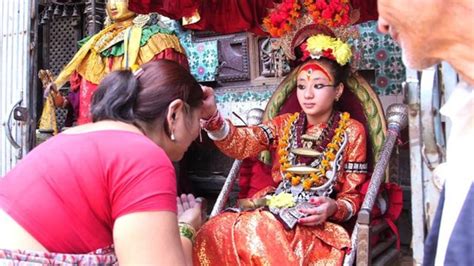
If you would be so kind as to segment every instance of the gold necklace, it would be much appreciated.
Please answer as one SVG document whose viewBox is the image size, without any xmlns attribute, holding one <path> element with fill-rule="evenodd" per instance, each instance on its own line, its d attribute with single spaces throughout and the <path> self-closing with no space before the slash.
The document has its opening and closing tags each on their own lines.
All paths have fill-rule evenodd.
<svg viewBox="0 0 474 266">
<path fill-rule="evenodd" d="M 334 130 L 335 133 L 331 140 L 327 145 L 322 155 L 321 161 L 317 168 L 317 172 L 309 174 L 309 176 L 297 175 L 285 171 L 292 166 L 288 157 L 291 144 L 290 139 L 291 129 L 300 114 L 296 113 L 290 116 L 287 126 L 283 130 L 284 132 L 282 137 L 279 141 L 279 147 L 278 154 L 280 157 L 280 170 L 284 177 L 291 181 L 292 186 L 296 186 L 303 182 L 303 188 L 308 191 L 313 185 L 318 187 L 322 183 L 327 171 L 331 169 L 331 162 L 335 159 L 335 155 L 340 148 L 342 143 L 344 133 L 347 127 L 347 122 L 350 118 L 349 113 L 345 112 L 341 113 L 338 127 Z"/>
</svg>

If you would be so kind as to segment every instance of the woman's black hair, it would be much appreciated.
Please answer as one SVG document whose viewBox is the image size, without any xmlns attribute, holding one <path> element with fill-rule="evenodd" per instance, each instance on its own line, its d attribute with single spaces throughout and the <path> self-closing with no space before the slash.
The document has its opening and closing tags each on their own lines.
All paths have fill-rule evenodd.
<svg viewBox="0 0 474 266">
<path fill-rule="evenodd" d="M 132 72 L 128 70 L 122 70 L 120 71 L 115 71 L 107 75 L 99 85 L 96 92 L 93 94 L 91 107 L 92 119 L 93 122 L 104 120 L 115 120 L 129 123 L 133 123 L 135 119 L 134 108 L 138 93 L 138 84 Z"/>
<path fill-rule="evenodd" d="M 170 103 L 177 99 L 181 99 L 192 109 L 201 106 L 203 98 L 203 93 L 199 84 L 191 74 L 187 70 L 177 63 L 173 61 L 163 59 L 161 60 L 149 62 L 141 66 L 143 72 L 136 77 L 130 70 L 115 71 L 106 76 L 100 84 L 93 96 L 91 109 L 92 119 L 93 122 L 104 120 L 113 120 L 120 121 L 137 125 L 143 123 L 148 127 L 152 127 L 161 124 L 168 135 L 169 131 L 166 121 L 167 111 Z"/>
</svg>

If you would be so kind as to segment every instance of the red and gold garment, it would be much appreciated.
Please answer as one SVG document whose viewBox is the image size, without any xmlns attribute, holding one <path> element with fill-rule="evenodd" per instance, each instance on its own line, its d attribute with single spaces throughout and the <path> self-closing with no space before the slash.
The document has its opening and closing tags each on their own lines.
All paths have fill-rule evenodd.
<svg viewBox="0 0 474 266">
<path fill-rule="evenodd" d="M 225 212 L 209 220 L 198 232 L 194 248 L 193 258 L 195 265 L 306 265 L 315 263 L 326 265 L 342 265 L 345 253 L 350 246 L 350 237 L 347 231 L 339 224 L 349 219 L 358 212 L 363 199 L 358 187 L 366 180 L 366 173 L 346 172 L 342 166 L 337 175 L 337 180 L 334 186 L 336 203 L 338 208 L 334 215 L 326 222 L 317 226 L 306 226 L 298 225 L 292 230 L 286 230 L 281 222 L 270 212 L 262 208 L 256 210 L 237 213 Z M 274 154 L 272 173 L 273 180 L 278 183 L 282 180 L 278 155 L 275 151 L 278 147 L 278 139 L 283 133 L 289 122 L 290 114 L 284 114 L 262 124 L 270 131 L 274 139 L 270 141 L 266 132 L 259 126 L 238 128 L 230 124 L 230 133 L 222 140 L 214 142 L 218 148 L 228 156 L 239 159 L 257 156 L 259 152 L 268 149 Z M 364 163 L 366 159 L 366 135 L 363 125 L 356 120 L 350 119 L 346 129 L 348 143 L 345 147 L 342 164 L 349 162 Z M 324 123 L 316 125 L 308 125 L 305 132 L 311 134 L 320 132 L 328 125 Z M 254 197 L 261 197 L 269 190 L 264 189 Z"/>
</svg>

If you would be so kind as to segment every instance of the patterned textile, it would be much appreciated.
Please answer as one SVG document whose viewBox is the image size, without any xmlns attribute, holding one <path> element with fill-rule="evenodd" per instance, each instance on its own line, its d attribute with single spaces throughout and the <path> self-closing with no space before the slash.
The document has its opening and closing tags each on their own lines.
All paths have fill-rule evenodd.
<svg viewBox="0 0 474 266">
<path fill-rule="evenodd" d="M 86 254 L 76 254 L 54 253 L 33 251 L 15 250 L 0 249 L 0 265 L 14 266 L 19 265 L 25 266 L 30 265 L 97 265 L 101 266 L 110 265 L 118 265 L 117 257 L 115 256 L 113 246 L 108 248 L 102 249 Z"/>
<path fill-rule="evenodd" d="M 176 21 L 168 21 L 167 23 L 176 33 L 181 43 L 185 50 L 187 55 L 191 73 L 199 82 L 206 82 L 215 81 L 218 69 L 218 54 L 217 41 L 205 41 L 196 43 L 192 41 L 192 35 L 191 31 L 184 31 Z"/>
<path fill-rule="evenodd" d="M 292 230 L 285 230 L 282 223 L 278 221 L 272 213 L 260 209 L 253 211 L 237 213 L 225 212 L 207 222 L 198 233 L 194 247 L 193 258 L 194 265 L 277 265 L 281 266 L 308 265 L 317 261 L 318 265 L 341 265 L 347 248 L 350 247 L 350 238 L 347 232 L 340 226 L 334 223 L 328 222 L 313 227 L 299 226 Z"/>
<path fill-rule="evenodd" d="M 341 223 L 358 211 L 363 197 L 358 190 L 360 185 L 365 181 L 366 175 L 361 173 L 348 173 L 341 169 L 338 174 L 334 187 L 336 201 L 338 208 L 330 220 L 318 226 L 304 226 L 298 225 L 292 230 L 286 230 L 273 214 L 263 209 L 238 213 L 224 213 L 215 217 L 205 224 L 198 233 L 194 247 L 193 260 L 196 265 L 307 265 L 316 261 L 324 265 L 340 265 L 347 250 L 350 246 L 350 239 L 348 234 L 342 226 L 335 223 Z M 279 160 L 278 155 L 275 151 L 278 138 L 284 135 L 283 131 L 289 120 L 291 114 L 284 114 L 264 123 L 272 132 L 276 139 L 272 143 L 268 143 L 267 136 L 259 126 L 238 128 L 230 124 L 230 134 L 222 140 L 215 142 L 216 146 L 228 156 L 240 159 L 256 157 L 263 150 L 270 149 L 275 156 L 272 172 L 273 181 L 279 183 L 281 179 Z M 366 140 L 363 126 L 358 121 L 350 119 L 347 126 L 348 144 L 345 148 L 341 164 L 347 161 L 362 162 L 366 161 Z M 321 124 L 308 127 L 306 133 L 311 134 L 322 130 L 326 125 Z M 262 196 L 262 192 L 257 192 L 254 197 Z"/>
<path fill-rule="evenodd" d="M 397 43 L 388 35 L 383 34 L 378 31 L 376 21 L 371 21 L 357 25 L 360 34 L 360 38 L 356 40 L 352 40 L 351 43 L 355 48 L 356 52 L 354 56 L 358 62 L 357 67 L 358 70 L 375 70 L 375 78 L 370 84 L 379 95 L 384 95 L 401 94 L 401 85 L 405 78 L 405 68 L 401 59 L 401 50 Z"/>
<path fill-rule="evenodd" d="M 193 43 L 191 39 L 191 34 L 189 31 L 184 33 L 184 35 L 179 37 L 185 49 L 188 57 L 191 73 L 199 82 L 215 81 L 218 68 L 218 58 L 217 41 L 209 41 L 197 43 Z"/>
</svg>

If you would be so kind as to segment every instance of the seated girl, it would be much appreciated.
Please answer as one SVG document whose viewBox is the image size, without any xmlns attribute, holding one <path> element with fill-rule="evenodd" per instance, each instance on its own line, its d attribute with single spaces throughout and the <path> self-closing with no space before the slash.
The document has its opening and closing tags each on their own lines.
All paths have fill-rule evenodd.
<svg viewBox="0 0 474 266">
<path fill-rule="evenodd" d="M 348 75 L 351 52 L 350 47 L 339 39 L 320 33 L 307 38 L 297 49 L 301 59 L 297 70 L 296 93 L 301 112 L 283 114 L 258 126 L 237 128 L 221 117 L 216 107 L 212 89 L 206 87 L 203 111 L 203 116 L 208 118 L 202 123 L 209 136 L 226 155 L 239 159 L 253 157 L 263 150 L 270 150 L 273 156 L 272 178 L 279 185 L 272 189 L 265 189 L 255 194 L 252 206 L 242 206 L 243 212 L 224 212 L 207 222 L 198 233 L 194 247 L 193 260 L 195 264 L 216 265 L 307 265 L 315 262 L 332 265 L 342 264 L 345 253 L 350 246 L 350 235 L 340 224 L 352 218 L 359 210 L 363 198 L 357 188 L 366 180 L 366 165 L 366 134 L 362 123 L 350 118 L 350 113 L 336 111 L 335 104 L 343 93 Z"/>
</svg>

